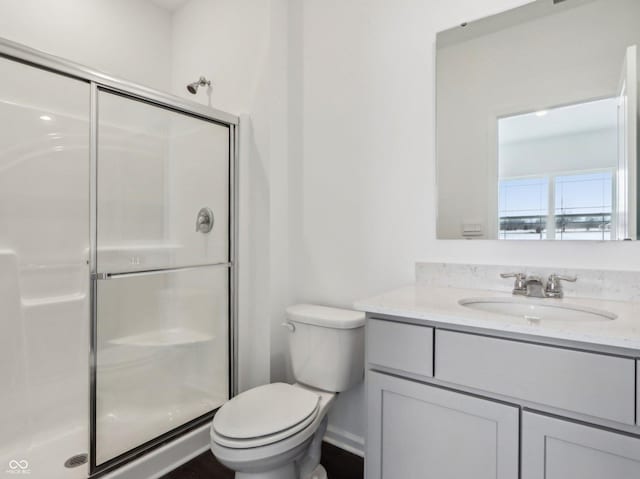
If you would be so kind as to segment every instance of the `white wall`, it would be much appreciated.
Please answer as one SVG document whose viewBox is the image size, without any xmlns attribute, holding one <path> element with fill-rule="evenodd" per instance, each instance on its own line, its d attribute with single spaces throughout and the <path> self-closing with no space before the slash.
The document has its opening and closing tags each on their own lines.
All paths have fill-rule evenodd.
<svg viewBox="0 0 640 479">
<path fill-rule="evenodd" d="M 170 86 L 171 16 L 169 12 L 146 0 L 20 0 L 0 2 L 0 36 L 45 52 L 62 57 L 125 79 L 168 92 Z"/>
<path fill-rule="evenodd" d="M 298 210 L 292 228 L 295 300 L 347 307 L 356 299 L 412 282 L 414 261 L 420 258 L 434 232 L 433 113 L 433 56 L 435 32 L 478 15 L 490 13 L 515 2 L 499 1 L 481 9 L 477 2 L 411 0 L 346 2 L 339 0 L 310 0 L 304 2 L 299 20 L 302 26 L 300 37 L 290 39 L 301 51 L 292 61 L 301 71 L 302 92 L 293 99 L 301 113 L 298 142 L 302 157 L 290 181 L 296 190 L 292 200 Z M 364 436 L 364 397 L 362 387 L 341 396 L 331 415 L 331 426 L 336 434 L 347 433 L 343 440 L 348 441 L 351 435 Z M 356 436 L 351 443 L 358 448 Z"/>
<path fill-rule="evenodd" d="M 304 155 L 291 184 L 297 194 L 291 198 L 301 212 L 294 218 L 292 251 L 295 265 L 295 299 L 349 307 L 355 299 L 413 282 L 415 260 L 434 261 L 620 269 L 640 269 L 640 243 L 537 243 L 485 241 L 439 241 L 435 240 L 436 214 L 435 167 L 435 33 L 456 24 L 527 3 L 522 0 L 395 0 L 344 1 L 340 0 L 305 0 L 303 15 L 303 44 L 296 61 L 301 63 L 303 91 L 298 103 L 302 112 L 300 144 Z M 341 398 L 331 416 L 331 426 L 361 436 L 365 434 L 363 393 L 359 388 Z"/>
<path fill-rule="evenodd" d="M 239 366 L 241 390 L 273 380 L 287 379 L 286 340 L 279 326 L 284 319 L 284 308 L 290 304 L 288 234 L 288 200 L 287 71 L 287 2 L 283 0 L 192 0 L 174 14 L 173 27 L 173 93 L 236 114 L 247 114 L 241 125 L 240 164 L 240 220 L 239 251 L 240 273 L 239 297 L 240 355 Z M 185 85 L 197 79 L 202 74 L 213 80 L 212 89 L 194 96 L 186 92 Z"/>
<path fill-rule="evenodd" d="M 216 108 L 235 113 L 247 113 L 255 111 L 264 100 L 258 96 L 264 91 L 259 91 L 268 81 L 268 63 L 270 31 L 270 1 L 192 0 L 173 14 L 172 60 L 172 89 L 174 94 L 203 103 L 209 103 Z M 202 74 L 212 81 L 212 87 L 206 96 L 201 90 L 195 97 L 186 91 L 185 85 L 198 79 Z"/>
<path fill-rule="evenodd" d="M 571 9 L 568 3 L 565 10 L 470 40 L 438 48 L 438 168 L 439 200 L 438 237 L 449 239 L 462 238 L 462 223 L 470 219 L 482 221 L 487 232 L 497 231 L 497 215 L 490 212 L 498 210 L 489 199 L 495 198 L 497 159 L 495 146 L 497 117 L 515 113 L 539 110 L 597 98 L 614 97 L 617 93 L 626 46 L 640 43 L 640 31 L 636 20 L 640 15 L 640 3 L 635 0 L 597 0 Z"/>
</svg>

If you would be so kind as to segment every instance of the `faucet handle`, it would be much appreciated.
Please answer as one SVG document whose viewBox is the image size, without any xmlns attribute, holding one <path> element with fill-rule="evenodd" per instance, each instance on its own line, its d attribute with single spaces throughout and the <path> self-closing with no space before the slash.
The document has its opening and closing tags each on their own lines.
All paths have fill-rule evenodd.
<svg viewBox="0 0 640 479">
<path fill-rule="evenodd" d="M 563 292 L 562 288 L 561 281 L 573 282 L 577 282 L 577 276 L 566 276 L 555 274 L 551 274 L 548 279 L 545 289 L 545 296 L 555 298 L 563 298 Z"/>
<path fill-rule="evenodd" d="M 501 278 L 515 278 L 513 292 L 513 294 L 518 295 L 526 295 L 527 291 L 526 280 L 527 282 L 527 275 L 524 273 L 500 273 Z"/>
<path fill-rule="evenodd" d="M 551 274 L 549 277 L 549 281 L 555 280 L 558 281 L 576 282 L 578 278 L 577 277 L 576 275 L 568 276 L 561 275 L 555 274 Z"/>
<path fill-rule="evenodd" d="M 526 278 L 526 274 L 524 273 L 501 273 L 500 276 L 502 278 Z"/>
</svg>

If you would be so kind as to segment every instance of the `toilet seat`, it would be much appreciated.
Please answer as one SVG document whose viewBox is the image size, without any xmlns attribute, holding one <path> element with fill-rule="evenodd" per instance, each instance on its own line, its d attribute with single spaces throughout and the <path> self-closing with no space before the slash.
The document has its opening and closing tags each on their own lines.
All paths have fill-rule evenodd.
<svg viewBox="0 0 640 479">
<path fill-rule="evenodd" d="M 223 446 L 235 449 L 242 449 L 259 447 L 281 441 L 292 436 L 308 427 L 317 417 L 320 407 L 320 396 L 306 389 L 282 383 L 275 383 L 258 387 L 242 393 L 229 401 L 219 410 L 213 420 L 211 434 L 214 441 Z"/>
</svg>

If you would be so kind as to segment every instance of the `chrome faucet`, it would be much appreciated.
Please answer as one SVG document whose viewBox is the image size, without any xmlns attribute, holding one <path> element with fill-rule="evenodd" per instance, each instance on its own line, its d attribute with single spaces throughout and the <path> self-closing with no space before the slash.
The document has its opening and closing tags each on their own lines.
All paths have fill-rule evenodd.
<svg viewBox="0 0 640 479">
<path fill-rule="evenodd" d="M 561 281 L 576 282 L 577 276 L 564 276 L 555 274 L 551 274 L 545 284 L 540 276 L 528 276 L 523 273 L 504 273 L 500 275 L 503 278 L 515 278 L 513 291 L 511 292 L 515 295 L 520 295 L 529 297 L 544 298 L 563 298 L 563 291 Z"/>
<path fill-rule="evenodd" d="M 526 296 L 530 297 L 541 298 L 545 298 L 545 287 L 542 278 L 539 276 L 532 276 L 527 277 L 525 282 L 526 290 Z"/>
</svg>

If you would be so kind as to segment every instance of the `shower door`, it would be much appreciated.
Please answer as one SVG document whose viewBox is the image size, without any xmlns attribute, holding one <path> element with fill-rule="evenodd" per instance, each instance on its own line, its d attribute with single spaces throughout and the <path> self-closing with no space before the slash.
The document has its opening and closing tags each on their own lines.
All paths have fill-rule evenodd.
<svg viewBox="0 0 640 479">
<path fill-rule="evenodd" d="M 229 126 L 167 108 L 106 89 L 98 88 L 94 100 L 97 104 L 97 141 L 95 167 L 96 194 L 94 199 L 96 214 L 94 237 L 94 345 L 95 363 L 92 449 L 93 471 L 108 467 L 154 441 L 158 442 L 182 427 L 203 421 L 229 398 L 230 390 L 230 294 L 230 182 L 231 136 Z"/>
</svg>

